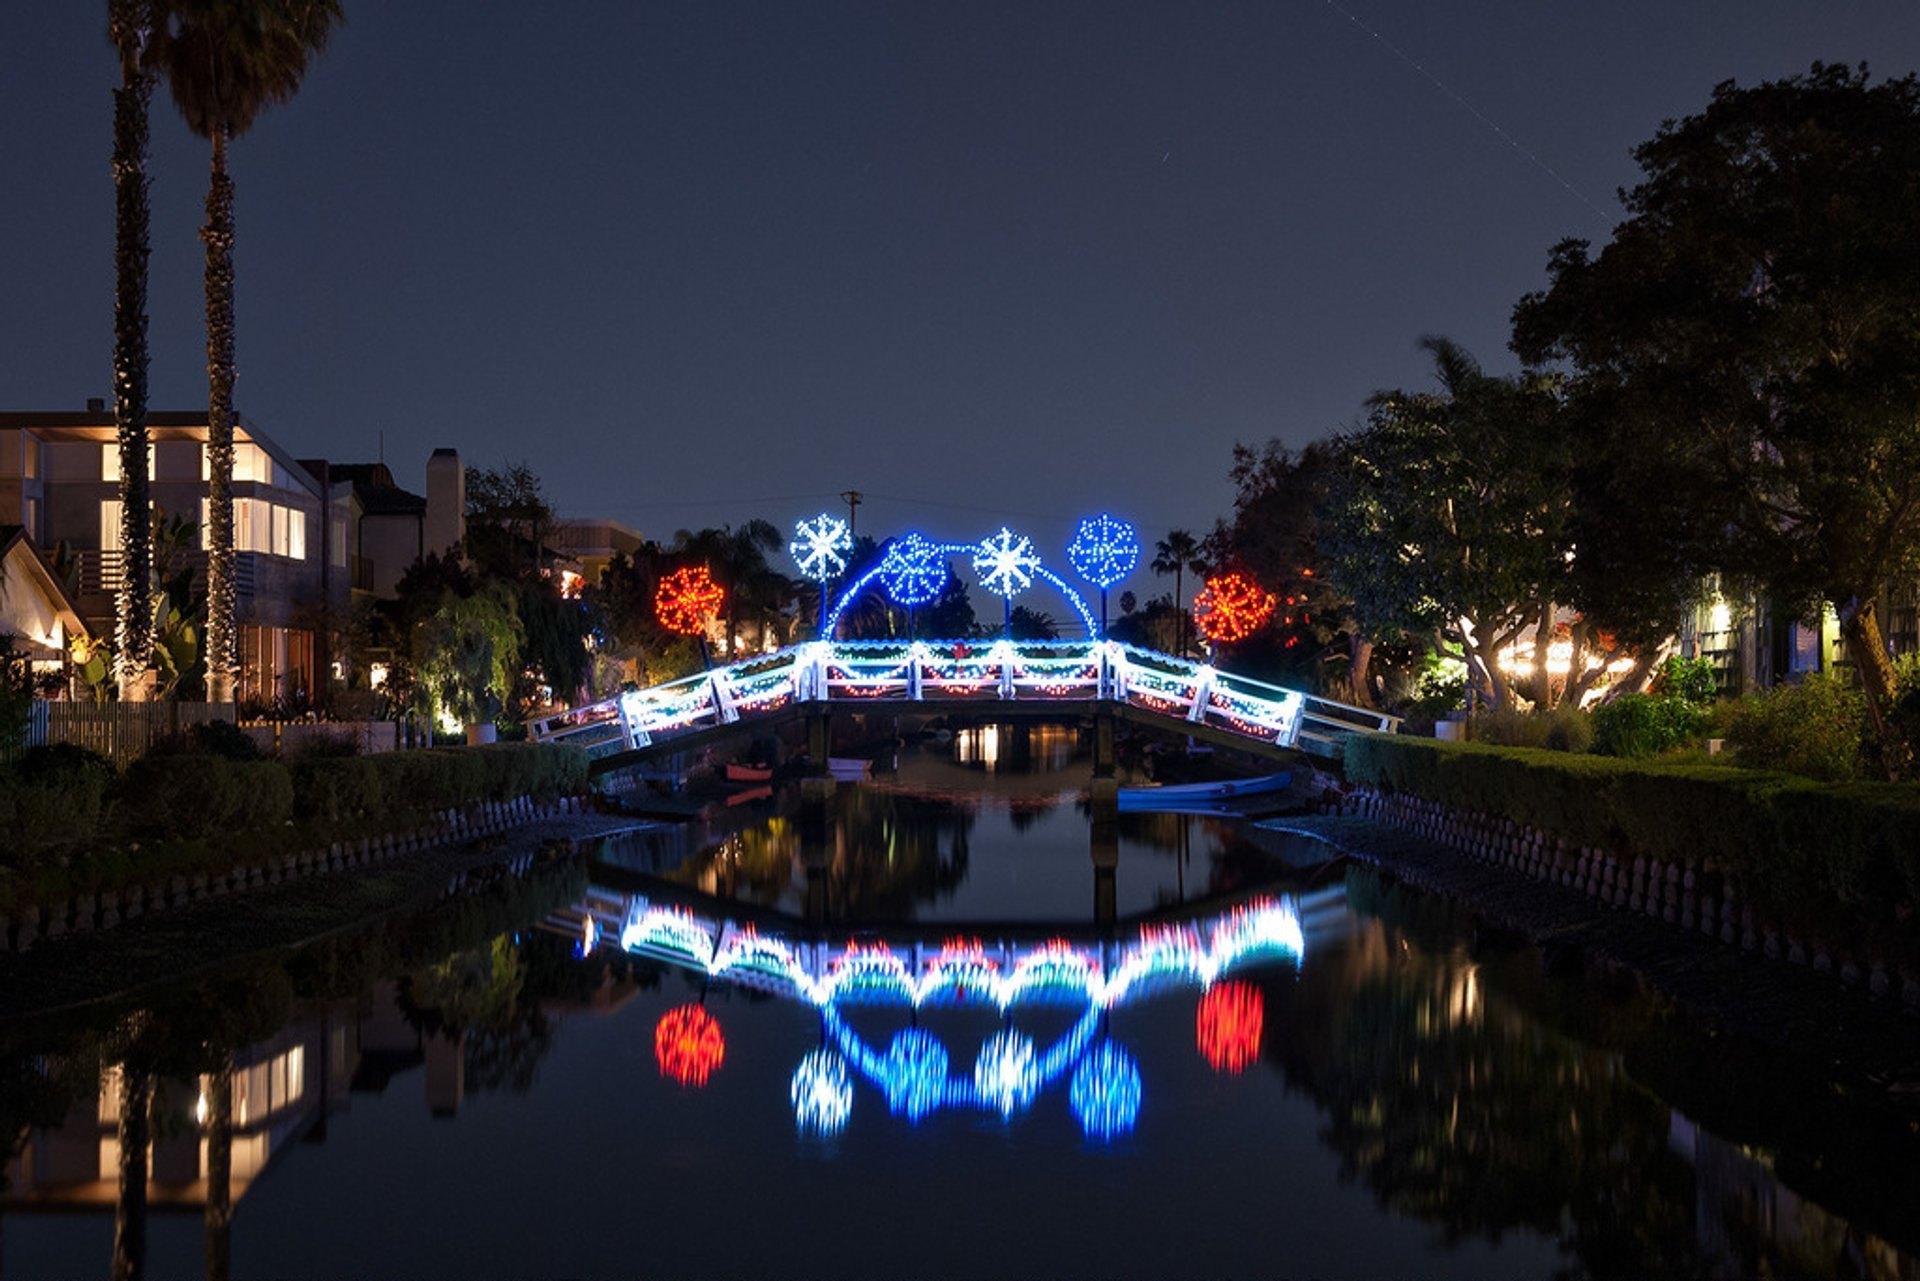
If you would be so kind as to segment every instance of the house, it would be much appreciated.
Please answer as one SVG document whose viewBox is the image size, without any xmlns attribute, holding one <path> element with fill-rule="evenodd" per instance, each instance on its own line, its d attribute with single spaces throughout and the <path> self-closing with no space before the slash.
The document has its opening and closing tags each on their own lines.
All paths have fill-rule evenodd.
<svg viewBox="0 0 1920 1281">
<path fill-rule="evenodd" d="M 607 567 L 616 556 L 632 557 L 645 542 L 639 532 L 616 520 L 601 518 L 562 518 L 556 521 L 547 538 L 553 549 L 573 564 L 584 583 L 589 586 L 597 584 Z"/>
<path fill-rule="evenodd" d="M 26 529 L 19 525 L 0 525 L 0 636 L 11 637 L 14 653 L 30 662 L 37 675 L 53 675 L 66 671 L 70 642 L 90 637 L 89 629 L 65 587 L 52 572 Z"/>
</svg>

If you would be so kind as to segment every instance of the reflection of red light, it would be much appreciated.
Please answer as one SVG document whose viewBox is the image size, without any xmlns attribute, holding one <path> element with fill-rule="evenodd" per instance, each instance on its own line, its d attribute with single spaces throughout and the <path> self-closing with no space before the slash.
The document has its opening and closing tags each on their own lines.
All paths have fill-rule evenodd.
<svg viewBox="0 0 1920 1281">
<path fill-rule="evenodd" d="M 691 1004 L 669 1010 L 656 1026 L 655 1043 L 656 1058 L 663 1074 L 685 1085 L 702 1086 L 723 1061 L 725 1052 L 724 1039 L 717 1020 L 700 1006 Z"/>
<path fill-rule="evenodd" d="M 1224 982 L 1210 989 L 1200 1000 L 1197 1016 L 1197 1040 L 1200 1051 L 1211 1066 L 1220 1071 L 1238 1073 L 1252 1063 L 1257 1056 L 1264 1022 L 1264 998 L 1258 989 L 1241 982 Z"/>
</svg>

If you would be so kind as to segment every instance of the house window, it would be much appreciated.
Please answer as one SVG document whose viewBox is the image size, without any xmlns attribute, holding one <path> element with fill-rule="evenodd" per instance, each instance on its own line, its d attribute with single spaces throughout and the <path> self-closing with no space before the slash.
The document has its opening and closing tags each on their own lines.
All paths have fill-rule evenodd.
<svg viewBox="0 0 1920 1281">
<path fill-rule="evenodd" d="M 286 553 L 291 559 L 306 560 L 306 535 L 305 514 L 296 508 L 286 508 L 288 533 L 288 548 Z"/>
<path fill-rule="evenodd" d="M 345 516 L 335 515 L 331 522 L 332 535 L 331 546 L 331 560 L 334 567 L 343 568 L 347 565 L 347 538 L 348 528 Z"/>
<path fill-rule="evenodd" d="M 101 479 L 106 482 L 117 483 L 121 480 L 120 454 L 117 442 L 104 442 L 101 447 L 102 452 Z M 151 483 L 156 477 L 157 449 L 150 444 L 147 453 L 148 478 Z M 37 470 L 37 466 L 27 474 L 32 475 Z"/>
<path fill-rule="evenodd" d="M 116 500 L 102 500 L 100 507 L 100 530 L 99 547 L 104 552 L 119 552 L 122 548 L 122 501 Z"/>
</svg>

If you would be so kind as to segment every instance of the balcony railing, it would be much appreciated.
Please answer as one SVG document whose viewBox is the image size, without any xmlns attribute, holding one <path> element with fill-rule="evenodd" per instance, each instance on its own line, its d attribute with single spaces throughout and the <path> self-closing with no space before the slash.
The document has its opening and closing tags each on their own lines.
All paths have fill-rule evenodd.
<svg viewBox="0 0 1920 1281">
<path fill-rule="evenodd" d="M 79 570 L 79 594 L 83 599 L 115 596 L 120 589 L 125 556 L 121 551 L 102 551 L 84 550 L 74 553 Z M 239 552 L 234 557 L 235 586 L 239 598 L 251 598 L 255 590 L 256 563 L 257 553 Z M 193 568 L 199 585 L 204 589 L 208 555 L 201 550 L 185 554 L 184 562 Z"/>
</svg>

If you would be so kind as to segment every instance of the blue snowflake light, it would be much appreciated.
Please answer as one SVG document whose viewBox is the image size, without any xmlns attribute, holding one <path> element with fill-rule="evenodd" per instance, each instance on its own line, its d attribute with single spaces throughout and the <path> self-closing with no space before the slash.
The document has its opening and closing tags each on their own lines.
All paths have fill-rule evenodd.
<svg viewBox="0 0 1920 1281">
<path fill-rule="evenodd" d="M 949 1057 L 945 1047 L 930 1033 L 918 1028 L 908 1028 L 897 1032 L 890 1044 L 881 1067 L 881 1085 L 887 1097 L 891 1112 L 917 1122 L 939 1108 L 945 1100 Z"/>
<path fill-rule="evenodd" d="M 1123 1047 L 1111 1041 L 1102 1041 L 1084 1059 L 1074 1073 L 1069 1086 L 1069 1103 L 1084 1132 L 1089 1138 L 1106 1141 L 1132 1130 L 1138 1115 L 1141 1095 L 1141 1075 L 1132 1057 Z"/>
<path fill-rule="evenodd" d="M 1134 525 L 1102 512 L 1094 517 L 1082 520 L 1068 549 L 1069 560 L 1077 573 L 1103 591 L 1128 576 L 1138 563 L 1141 551 Z"/>
<path fill-rule="evenodd" d="M 973 1075 L 974 1089 L 978 1096 L 1006 1118 L 1028 1107 L 1039 1090 L 1040 1078 L 1034 1043 L 1027 1037 L 1013 1030 L 1002 1030 L 987 1041 L 977 1059 Z"/>
<path fill-rule="evenodd" d="M 1003 527 L 999 532 L 980 541 L 972 550 L 972 567 L 981 584 L 997 595 L 1008 599 L 1031 586 L 1034 574 L 1040 562 L 1030 539 Z"/>
<path fill-rule="evenodd" d="M 848 523 L 825 512 L 810 520 L 803 519 L 795 523 L 795 535 L 788 550 L 802 576 L 814 581 L 823 583 L 845 571 L 851 546 L 851 537 Z"/>
<path fill-rule="evenodd" d="M 949 576 L 942 548 L 914 531 L 895 541 L 888 550 L 880 568 L 880 575 L 887 594 L 896 604 L 910 608 L 926 604 L 937 598 L 945 587 Z"/>
<path fill-rule="evenodd" d="M 847 1123 L 853 1100 L 853 1088 L 845 1060 L 838 1054 L 824 1048 L 810 1051 L 795 1070 L 790 1087 L 790 1098 L 798 1128 L 804 1133 L 824 1135 L 836 1133 Z"/>
</svg>

